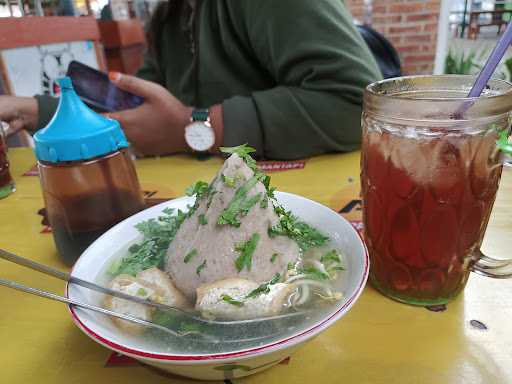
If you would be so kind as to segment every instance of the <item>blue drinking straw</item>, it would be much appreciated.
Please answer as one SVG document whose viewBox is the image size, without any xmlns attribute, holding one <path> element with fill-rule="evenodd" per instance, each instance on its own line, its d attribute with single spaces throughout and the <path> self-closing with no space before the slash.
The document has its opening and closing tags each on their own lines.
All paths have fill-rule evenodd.
<svg viewBox="0 0 512 384">
<path fill-rule="evenodd" d="M 509 22 L 505 31 L 494 48 L 492 52 L 478 76 L 475 82 L 468 95 L 469 98 L 474 97 L 479 97 L 486 86 L 488 82 L 505 53 L 507 49 L 512 42 L 512 22 Z"/>
<path fill-rule="evenodd" d="M 468 95 L 468 98 L 479 97 L 486 86 L 488 82 L 512 41 L 512 22 L 509 22 L 505 31 L 501 38 L 499 40 L 478 76 Z M 508 140 L 508 131 L 506 128 L 500 135 L 500 137 L 497 143 L 498 148 L 504 153 L 512 157 L 512 144 Z M 456 114 L 456 118 L 462 118 L 464 114 L 473 104 L 473 102 L 465 102 L 459 109 Z"/>
<path fill-rule="evenodd" d="M 474 98 L 479 97 L 486 86 L 488 82 L 512 41 L 512 22 L 509 22 L 505 31 L 494 48 L 481 71 L 480 72 L 467 97 L 470 98 Z M 452 117 L 456 119 L 463 119 L 466 112 L 474 103 L 473 101 L 464 101 Z"/>
</svg>

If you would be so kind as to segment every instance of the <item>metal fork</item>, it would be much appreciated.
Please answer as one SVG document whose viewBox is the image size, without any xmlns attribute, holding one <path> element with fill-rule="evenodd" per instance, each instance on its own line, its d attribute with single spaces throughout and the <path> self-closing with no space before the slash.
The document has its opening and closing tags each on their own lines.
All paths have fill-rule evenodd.
<svg viewBox="0 0 512 384">
<path fill-rule="evenodd" d="M 191 320 L 208 325 L 223 326 L 247 325 L 260 323 L 266 321 L 283 319 L 300 316 L 303 316 L 307 312 L 297 312 L 280 315 L 261 318 L 245 320 L 229 321 L 219 321 L 206 319 L 195 315 L 182 309 L 155 302 L 142 298 L 125 294 L 73 276 L 67 273 L 22 257 L 14 254 L 3 249 L 0 249 L 0 258 L 62 280 L 70 284 L 74 284 L 105 294 L 133 302 L 150 306 L 164 312 L 173 312 L 187 317 Z M 87 309 L 105 311 L 115 313 L 107 310 L 50 293 L 21 285 L 17 283 L 6 280 L 2 280 L 2 285 L 55 300 L 58 296 L 58 301 L 65 302 L 82 307 L 89 306 Z M 132 322 L 129 318 L 134 318 L 117 313 L 115 316 Z M 140 319 L 136 319 L 147 323 L 151 323 Z M 72 300 L 79 304 L 70 303 Z M 175 331 L 175 336 L 180 336 Z M 44 295 L 35 292 L 44 293 Z"/>
</svg>

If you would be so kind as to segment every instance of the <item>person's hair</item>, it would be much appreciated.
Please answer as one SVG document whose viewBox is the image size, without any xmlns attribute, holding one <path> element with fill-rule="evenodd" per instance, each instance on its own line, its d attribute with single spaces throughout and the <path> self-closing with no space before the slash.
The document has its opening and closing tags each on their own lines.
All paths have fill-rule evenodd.
<svg viewBox="0 0 512 384">
<path fill-rule="evenodd" d="M 156 63 L 160 63 L 160 53 L 163 30 L 166 22 L 174 14 L 180 9 L 185 0 L 167 0 L 159 3 L 153 13 L 147 29 L 146 36 L 149 54 L 155 59 Z"/>
</svg>

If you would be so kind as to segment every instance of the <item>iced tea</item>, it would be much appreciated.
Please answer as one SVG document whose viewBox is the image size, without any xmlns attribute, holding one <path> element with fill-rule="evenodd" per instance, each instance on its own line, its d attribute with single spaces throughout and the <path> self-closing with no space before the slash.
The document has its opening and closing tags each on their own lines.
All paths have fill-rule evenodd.
<svg viewBox="0 0 512 384">
<path fill-rule="evenodd" d="M 510 112 L 512 108 L 512 84 L 499 80 L 491 80 L 481 97 L 470 99 L 466 97 L 474 81 L 474 77 L 455 75 L 439 76 L 415 76 L 390 79 L 372 84 L 365 90 L 362 124 L 363 132 L 361 188 L 363 203 L 364 234 L 371 260 L 370 281 L 380 292 L 399 301 L 420 305 L 445 304 L 455 297 L 464 287 L 472 270 L 491 277 L 512 277 L 512 272 L 498 269 L 507 261 L 500 262 L 483 255 L 480 249 L 498 187 L 504 159 L 496 144 L 500 132 L 510 130 Z"/>
<path fill-rule="evenodd" d="M 472 265 L 474 252 L 480 247 L 496 194 L 501 172 L 501 165 L 496 146 L 497 134 L 495 130 L 484 131 L 476 134 L 431 132 L 427 135 L 408 136 L 399 132 L 380 131 L 368 126 L 365 138 L 362 181 L 362 191 L 365 204 L 364 215 L 365 237 L 371 258 L 371 281 L 377 289 L 398 300 L 422 304 L 436 304 L 445 303 L 455 296 L 465 285 Z"/>
</svg>

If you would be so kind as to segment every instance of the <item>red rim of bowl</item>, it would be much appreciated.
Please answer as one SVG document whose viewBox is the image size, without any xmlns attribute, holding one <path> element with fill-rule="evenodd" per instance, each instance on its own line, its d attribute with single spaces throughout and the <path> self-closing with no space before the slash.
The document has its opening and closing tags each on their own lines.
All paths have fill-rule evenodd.
<svg viewBox="0 0 512 384">
<path fill-rule="evenodd" d="M 357 289 L 347 302 L 331 315 L 324 320 L 298 334 L 282 340 L 260 347 L 234 352 L 223 354 L 199 355 L 194 356 L 172 355 L 155 354 L 125 347 L 109 340 L 99 335 L 89 328 L 81 321 L 76 313 L 75 308 L 71 305 L 68 306 L 72 319 L 76 325 L 90 337 L 100 343 L 112 349 L 125 354 L 141 358 L 165 361 L 205 361 L 244 357 L 269 351 L 275 348 L 291 342 L 295 340 L 299 341 L 317 330 L 320 330 L 331 322 L 347 308 L 350 307 L 362 292 L 368 277 L 369 271 L 369 254 L 365 243 L 360 232 L 351 224 L 352 229 L 357 233 L 363 247 L 365 256 L 364 265 L 364 273 Z M 66 297 L 69 297 L 69 284 L 66 284 Z"/>
</svg>

